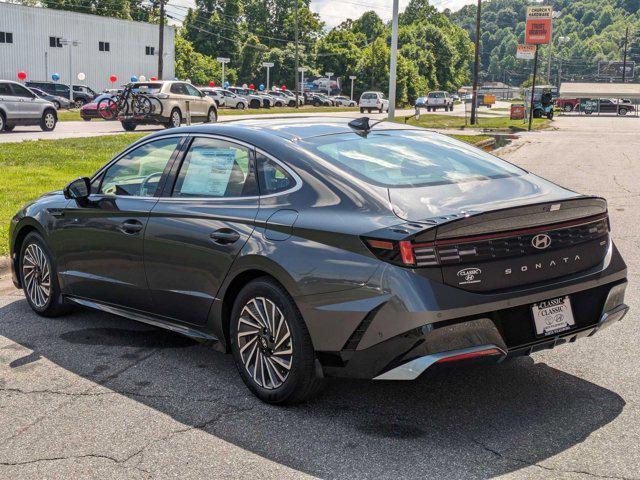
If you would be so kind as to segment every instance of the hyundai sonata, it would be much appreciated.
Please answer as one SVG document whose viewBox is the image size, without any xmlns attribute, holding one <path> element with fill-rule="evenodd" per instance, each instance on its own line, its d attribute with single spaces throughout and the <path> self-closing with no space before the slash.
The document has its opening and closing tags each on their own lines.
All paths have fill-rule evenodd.
<svg viewBox="0 0 640 480">
<path fill-rule="evenodd" d="M 341 376 L 385 380 L 411 380 L 438 363 L 479 360 L 495 362 L 588 337 L 625 316 L 626 266 L 611 239 L 606 200 L 576 193 L 449 137 L 409 126 L 386 123 L 373 126 L 366 120 L 295 118 L 194 126 L 154 133 L 133 144 L 89 178 L 82 178 L 27 205 L 11 220 L 10 245 L 14 280 L 35 312 L 43 316 L 61 315 L 73 304 L 98 309 L 207 341 L 220 350 L 232 353 L 243 381 L 262 400 L 273 403 L 299 403 L 318 392 L 326 377 Z"/>
</svg>

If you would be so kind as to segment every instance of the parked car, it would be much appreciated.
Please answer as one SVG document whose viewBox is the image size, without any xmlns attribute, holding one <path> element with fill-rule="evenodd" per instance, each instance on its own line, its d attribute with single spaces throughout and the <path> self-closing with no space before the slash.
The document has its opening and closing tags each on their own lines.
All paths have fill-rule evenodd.
<svg viewBox="0 0 640 480">
<path fill-rule="evenodd" d="M 276 90 L 269 91 L 269 95 L 275 98 L 275 102 L 274 106 L 277 107 L 289 106 L 290 107 L 295 107 L 296 103 L 295 100 L 295 96 L 291 96 L 286 93 L 282 91 Z"/>
<path fill-rule="evenodd" d="M 457 94 L 452 94 L 451 97 L 454 102 L 457 102 L 461 100 L 460 96 Z"/>
<path fill-rule="evenodd" d="M 389 110 L 389 101 L 386 99 L 384 94 L 381 92 L 370 91 L 372 92 L 364 92 L 361 96 L 359 102 L 359 107 L 362 114 L 366 109 L 370 114 L 373 110 L 377 110 L 381 113 Z"/>
<path fill-rule="evenodd" d="M 454 107 L 454 101 L 448 92 L 444 91 L 433 91 L 428 93 L 427 98 L 425 104 L 427 111 L 435 111 L 438 109 L 443 109 L 446 111 L 453 111 Z"/>
<path fill-rule="evenodd" d="M 425 108 L 427 104 L 427 97 L 425 96 L 421 96 L 423 97 L 418 97 L 415 102 L 415 107 L 420 108 Z"/>
<path fill-rule="evenodd" d="M 305 103 L 312 105 L 316 107 L 325 106 L 331 106 L 332 104 L 330 100 L 322 94 L 316 93 L 308 93 Z"/>
<path fill-rule="evenodd" d="M 295 93 L 289 90 L 281 90 L 282 93 L 290 99 L 289 104 L 289 106 L 294 107 L 295 107 L 296 97 Z M 304 103 L 304 97 L 303 95 L 299 93 L 298 96 L 298 105 L 303 105 Z"/>
<path fill-rule="evenodd" d="M 630 112 L 634 112 L 635 108 L 632 104 L 619 102 L 615 99 L 605 98 L 601 98 L 599 101 L 599 113 L 615 113 L 619 115 L 623 116 Z M 590 110 L 585 110 L 584 114 L 590 114 L 594 112 Z"/>
<path fill-rule="evenodd" d="M 228 90 L 239 96 L 244 98 L 247 100 L 249 108 L 260 108 L 265 106 L 264 99 L 253 90 L 247 89 L 240 87 L 230 87 L 226 90 Z M 267 105 L 270 106 L 270 102 L 267 101 Z"/>
<path fill-rule="evenodd" d="M 60 110 L 62 108 L 66 109 L 70 108 L 70 102 L 68 98 L 61 97 L 49 94 L 35 87 L 28 88 L 40 98 L 47 101 L 51 102 L 55 106 L 56 110 Z"/>
<path fill-rule="evenodd" d="M 28 87 L 34 87 L 44 91 L 52 95 L 63 97 L 69 99 L 69 86 L 55 82 L 45 81 L 28 81 L 24 84 Z M 78 108 L 94 99 L 97 95 L 95 91 L 84 85 L 73 85 L 73 94 L 74 106 Z"/>
<path fill-rule="evenodd" d="M 0 80 L 0 132 L 11 132 L 16 126 L 23 125 L 39 125 L 43 131 L 51 131 L 55 129 L 58 120 L 56 108 L 51 102 L 40 98 L 25 86 L 17 82 L 4 80 Z"/>
<path fill-rule="evenodd" d="M 201 91 L 214 99 L 218 107 L 222 106 L 235 109 L 244 109 L 248 108 L 248 103 L 247 99 L 236 94 L 228 90 L 219 88 L 202 88 Z"/>
<path fill-rule="evenodd" d="M 136 82 L 131 85 L 133 92 L 143 92 L 158 99 L 162 105 L 162 113 L 137 117 L 121 118 L 121 124 L 126 131 L 134 131 L 137 125 L 152 124 L 160 124 L 168 128 L 179 127 L 190 116 L 192 122 L 205 122 L 212 123 L 217 121 L 218 113 L 215 100 L 201 92 L 191 84 L 180 81 L 157 81 L 153 82 Z"/>
<path fill-rule="evenodd" d="M 343 96 L 333 96 L 335 97 L 331 97 L 334 102 L 335 106 L 356 107 L 357 103 L 353 100 L 352 101 L 349 97 Z"/>
<path fill-rule="evenodd" d="M 108 93 L 104 93 L 99 95 L 91 102 L 84 105 L 80 108 L 80 114 L 81 118 L 85 121 L 90 121 L 95 118 L 102 119 L 103 118 L 98 111 L 98 103 L 102 100 L 106 98 L 111 98 L 115 95 Z"/>
<path fill-rule="evenodd" d="M 579 110 L 580 103 L 580 99 L 576 98 L 557 98 L 555 102 L 555 106 L 560 109 L 566 112 L 571 112 L 575 110 Z"/>
<path fill-rule="evenodd" d="M 497 363 L 592 336 L 625 316 L 626 265 L 611 238 L 606 200 L 573 192 L 451 137 L 410 126 L 385 122 L 370 128 L 368 119 L 288 118 L 205 125 L 152 133 L 133 144 L 89 178 L 81 178 L 20 208 L 10 223 L 10 262 L 14 286 L 23 289 L 28 304 L 39 316 L 52 317 L 64 314 L 75 304 L 159 326 L 209 343 L 221 351 L 231 352 L 243 382 L 263 401 L 276 404 L 300 403 L 318 393 L 329 376 L 383 380 L 413 380 L 436 364 L 479 360 Z"/>
</svg>

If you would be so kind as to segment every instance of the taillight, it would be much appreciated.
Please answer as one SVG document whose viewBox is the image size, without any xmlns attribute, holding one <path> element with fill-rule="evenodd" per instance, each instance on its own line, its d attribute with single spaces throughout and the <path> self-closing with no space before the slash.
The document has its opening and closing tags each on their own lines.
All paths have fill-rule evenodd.
<svg viewBox="0 0 640 480">
<path fill-rule="evenodd" d="M 409 267 L 414 267 L 422 262 L 417 261 L 422 253 L 421 249 L 430 244 L 414 244 L 410 241 L 406 240 L 385 240 L 368 238 L 364 240 L 369 250 L 382 260 L 399 265 Z"/>
</svg>

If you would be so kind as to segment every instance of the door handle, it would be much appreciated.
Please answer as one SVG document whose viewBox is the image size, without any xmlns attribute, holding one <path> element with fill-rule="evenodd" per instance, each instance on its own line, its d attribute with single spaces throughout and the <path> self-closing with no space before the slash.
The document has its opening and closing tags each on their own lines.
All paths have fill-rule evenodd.
<svg viewBox="0 0 640 480">
<path fill-rule="evenodd" d="M 230 244 L 234 243 L 240 239 L 240 234 L 234 230 L 227 228 L 223 228 L 218 230 L 217 230 L 210 234 L 210 238 L 216 243 L 223 245 L 226 244 Z"/>
<path fill-rule="evenodd" d="M 128 220 L 118 225 L 118 230 L 123 233 L 131 235 L 139 232 L 143 229 L 143 225 L 140 221 L 136 220 Z"/>
</svg>

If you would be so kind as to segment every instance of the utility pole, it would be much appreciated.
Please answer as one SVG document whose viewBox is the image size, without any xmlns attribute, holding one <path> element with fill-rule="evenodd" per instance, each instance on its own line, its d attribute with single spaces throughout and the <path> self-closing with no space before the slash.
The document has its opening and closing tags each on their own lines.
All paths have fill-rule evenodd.
<svg viewBox="0 0 640 480">
<path fill-rule="evenodd" d="M 389 97 L 388 120 L 393 121 L 395 117 L 396 89 L 397 52 L 398 36 L 398 26 L 399 4 L 399 0 L 393 0 L 392 34 L 391 41 L 390 75 L 389 80 Z"/>
<path fill-rule="evenodd" d="M 74 78 L 73 73 L 72 50 L 72 46 L 77 46 L 81 43 L 79 41 L 66 39 L 61 39 L 60 44 L 64 45 L 69 47 L 69 100 L 72 106 L 74 104 L 73 89 L 73 80 Z"/>
<path fill-rule="evenodd" d="M 295 54 L 295 66 L 294 70 L 295 84 L 295 93 L 296 109 L 300 108 L 299 107 L 299 79 L 297 74 L 299 67 L 299 29 L 298 6 L 298 0 L 294 0 L 294 13 L 295 19 L 294 26 Z"/>
<path fill-rule="evenodd" d="M 352 75 L 348 77 L 351 81 L 351 89 L 350 100 L 353 100 L 353 93 L 354 85 L 354 81 L 356 78 L 356 76 Z"/>
<path fill-rule="evenodd" d="M 165 0 L 159 0 L 160 6 L 159 30 L 158 51 L 158 73 L 157 77 L 159 81 L 163 79 L 164 49 L 164 35 L 165 13 Z"/>
<path fill-rule="evenodd" d="M 304 99 L 304 84 L 305 86 L 304 78 L 304 74 L 308 69 L 304 67 L 299 67 L 298 70 L 300 72 L 301 76 L 300 85 L 301 83 L 301 93 Z"/>
<path fill-rule="evenodd" d="M 533 80 L 531 90 L 530 104 L 529 113 L 529 121 L 528 130 L 531 131 L 532 127 L 533 116 L 534 104 L 534 97 L 536 84 L 536 80 L 538 65 L 538 59 L 539 45 L 536 43 L 535 48 L 534 64 L 533 75 Z"/>
<path fill-rule="evenodd" d="M 471 117 L 470 121 L 471 125 L 475 125 L 477 122 L 477 101 L 479 58 L 480 34 L 481 10 L 481 0 L 478 0 L 477 4 L 476 25 L 475 41 L 474 64 L 473 78 L 472 97 L 472 102 Z"/>
<path fill-rule="evenodd" d="M 623 64 L 622 79 L 622 83 L 626 83 L 626 74 L 627 56 L 628 38 L 629 30 L 629 26 L 627 25 L 625 34 L 624 51 Z"/>
</svg>

